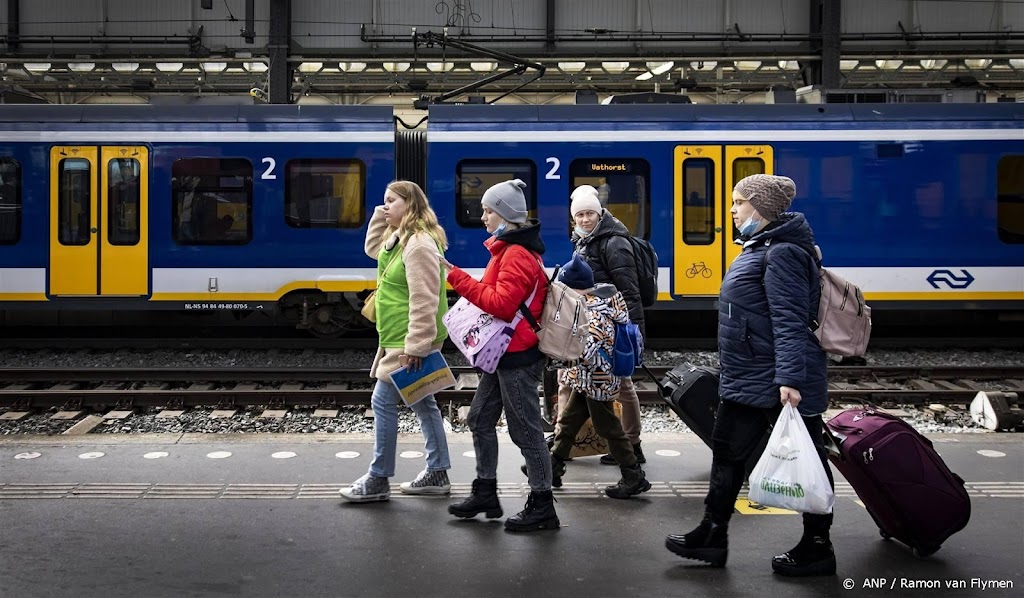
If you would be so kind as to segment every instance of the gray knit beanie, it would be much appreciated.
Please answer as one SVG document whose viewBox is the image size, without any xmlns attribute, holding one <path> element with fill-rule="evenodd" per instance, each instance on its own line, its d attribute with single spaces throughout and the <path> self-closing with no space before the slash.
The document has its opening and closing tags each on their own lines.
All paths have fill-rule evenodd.
<svg viewBox="0 0 1024 598">
<path fill-rule="evenodd" d="M 508 222 L 520 224 L 525 223 L 527 219 L 527 206 L 523 191 L 526 187 L 526 183 L 519 179 L 515 179 L 495 184 L 486 190 L 482 196 L 481 203 L 496 213 Z"/>
<path fill-rule="evenodd" d="M 750 203 L 765 220 L 776 221 L 782 213 L 788 210 L 796 194 L 796 187 L 794 181 L 788 177 L 763 174 L 753 174 L 739 181 L 735 187 L 735 191 L 750 202 Z"/>
</svg>

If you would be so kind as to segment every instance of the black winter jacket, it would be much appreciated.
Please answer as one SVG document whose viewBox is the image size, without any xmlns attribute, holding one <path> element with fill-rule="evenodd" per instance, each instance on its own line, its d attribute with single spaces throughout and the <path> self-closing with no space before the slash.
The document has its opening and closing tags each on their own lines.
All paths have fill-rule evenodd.
<svg viewBox="0 0 1024 598">
<path fill-rule="evenodd" d="M 772 407 L 780 401 L 779 386 L 795 387 L 802 394 L 798 409 L 804 415 L 822 414 L 827 406 L 827 357 L 810 329 L 810 322 L 817 309 L 820 293 L 819 275 L 814 260 L 814 237 L 802 213 L 783 213 L 779 220 L 746 242 L 742 252 L 731 265 L 721 285 L 718 336 L 721 371 L 720 394 L 723 399 L 759 407 Z M 764 253 L 770 250 L 768 261 Z"/>
<path fill-rule="evenodd" d="M 612 284 L 623 296 L 627 304 L 630 320 L 639 326 L 641 334 L 645 334 L 645 316 L 640 296 L 636 262 L 629 232 L 625 225 L 605 209 L 601 219 L 592 233 L 584 237 L 579 236 L 574 230 L 572 237 L 576 252 L 584 258 L 593 271 L 595 282 Z"/>
</svg>

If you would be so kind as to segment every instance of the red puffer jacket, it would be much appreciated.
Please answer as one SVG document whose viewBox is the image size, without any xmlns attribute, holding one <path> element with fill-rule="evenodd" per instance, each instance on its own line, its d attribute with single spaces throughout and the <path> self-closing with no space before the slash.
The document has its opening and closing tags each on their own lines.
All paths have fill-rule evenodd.
<svg viewBox="0 0 1024 598">
<path fill-rule="evenodd" d="M 447 281 L 457 293 L 486 312 L 509 322 L 515 317 L 520 304 L 525 302 L 536 286 L 537 290 L 529 308 L 534 317 L 539 321 L 547 292 L 546 277 L 539 259 L 527 244 L 516 243 L 521 234 L 508 234 L 526 232 L 538 225 L 510 231 L 499 238 L 490 237 L 484 243 L 492 256 L 479 282 L 458 267 L 453 268 L 447 276 Z M 512 353 L 527 350 L 537 346 L 539 341 L 529 322 L 524 317 L 517 325 L 507 352 Z M 534 233 L 539 242 L 539 231 Z M 543 250 L 542 241 L 538 249 Z"/>
</svg>

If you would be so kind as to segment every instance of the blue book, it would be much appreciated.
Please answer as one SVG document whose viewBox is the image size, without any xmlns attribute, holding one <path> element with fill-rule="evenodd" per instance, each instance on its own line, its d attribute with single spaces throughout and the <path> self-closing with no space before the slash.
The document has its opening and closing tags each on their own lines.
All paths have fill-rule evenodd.
<svg viewBox="0 0 1024 598">
<path fill-rule="evenodd" d="M 440 351 L 434 351 L 423 358 L 421 368 L 413 373 L 405 365 L 391 373 L 390 377 L 407 405 L 412 405 L 420 400 L 441 390 L 453 387 L 455 383 L 455 378 L 449 366 Z"/>
</svg>

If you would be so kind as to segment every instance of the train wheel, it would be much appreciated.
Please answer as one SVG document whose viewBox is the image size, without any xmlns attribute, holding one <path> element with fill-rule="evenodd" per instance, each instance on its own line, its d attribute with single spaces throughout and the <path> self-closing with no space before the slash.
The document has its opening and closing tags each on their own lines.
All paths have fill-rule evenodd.
<svg viewBox="0 0 1024 598">
<path fill-rule="evenodd" d="M 311 314 L 309 330 L 315 336 L 319 338 L 338 338 L 349 332 L 367 329 L 367 323 L 348 303 L 335 303 L 320 306 Z"/>
</svg>

